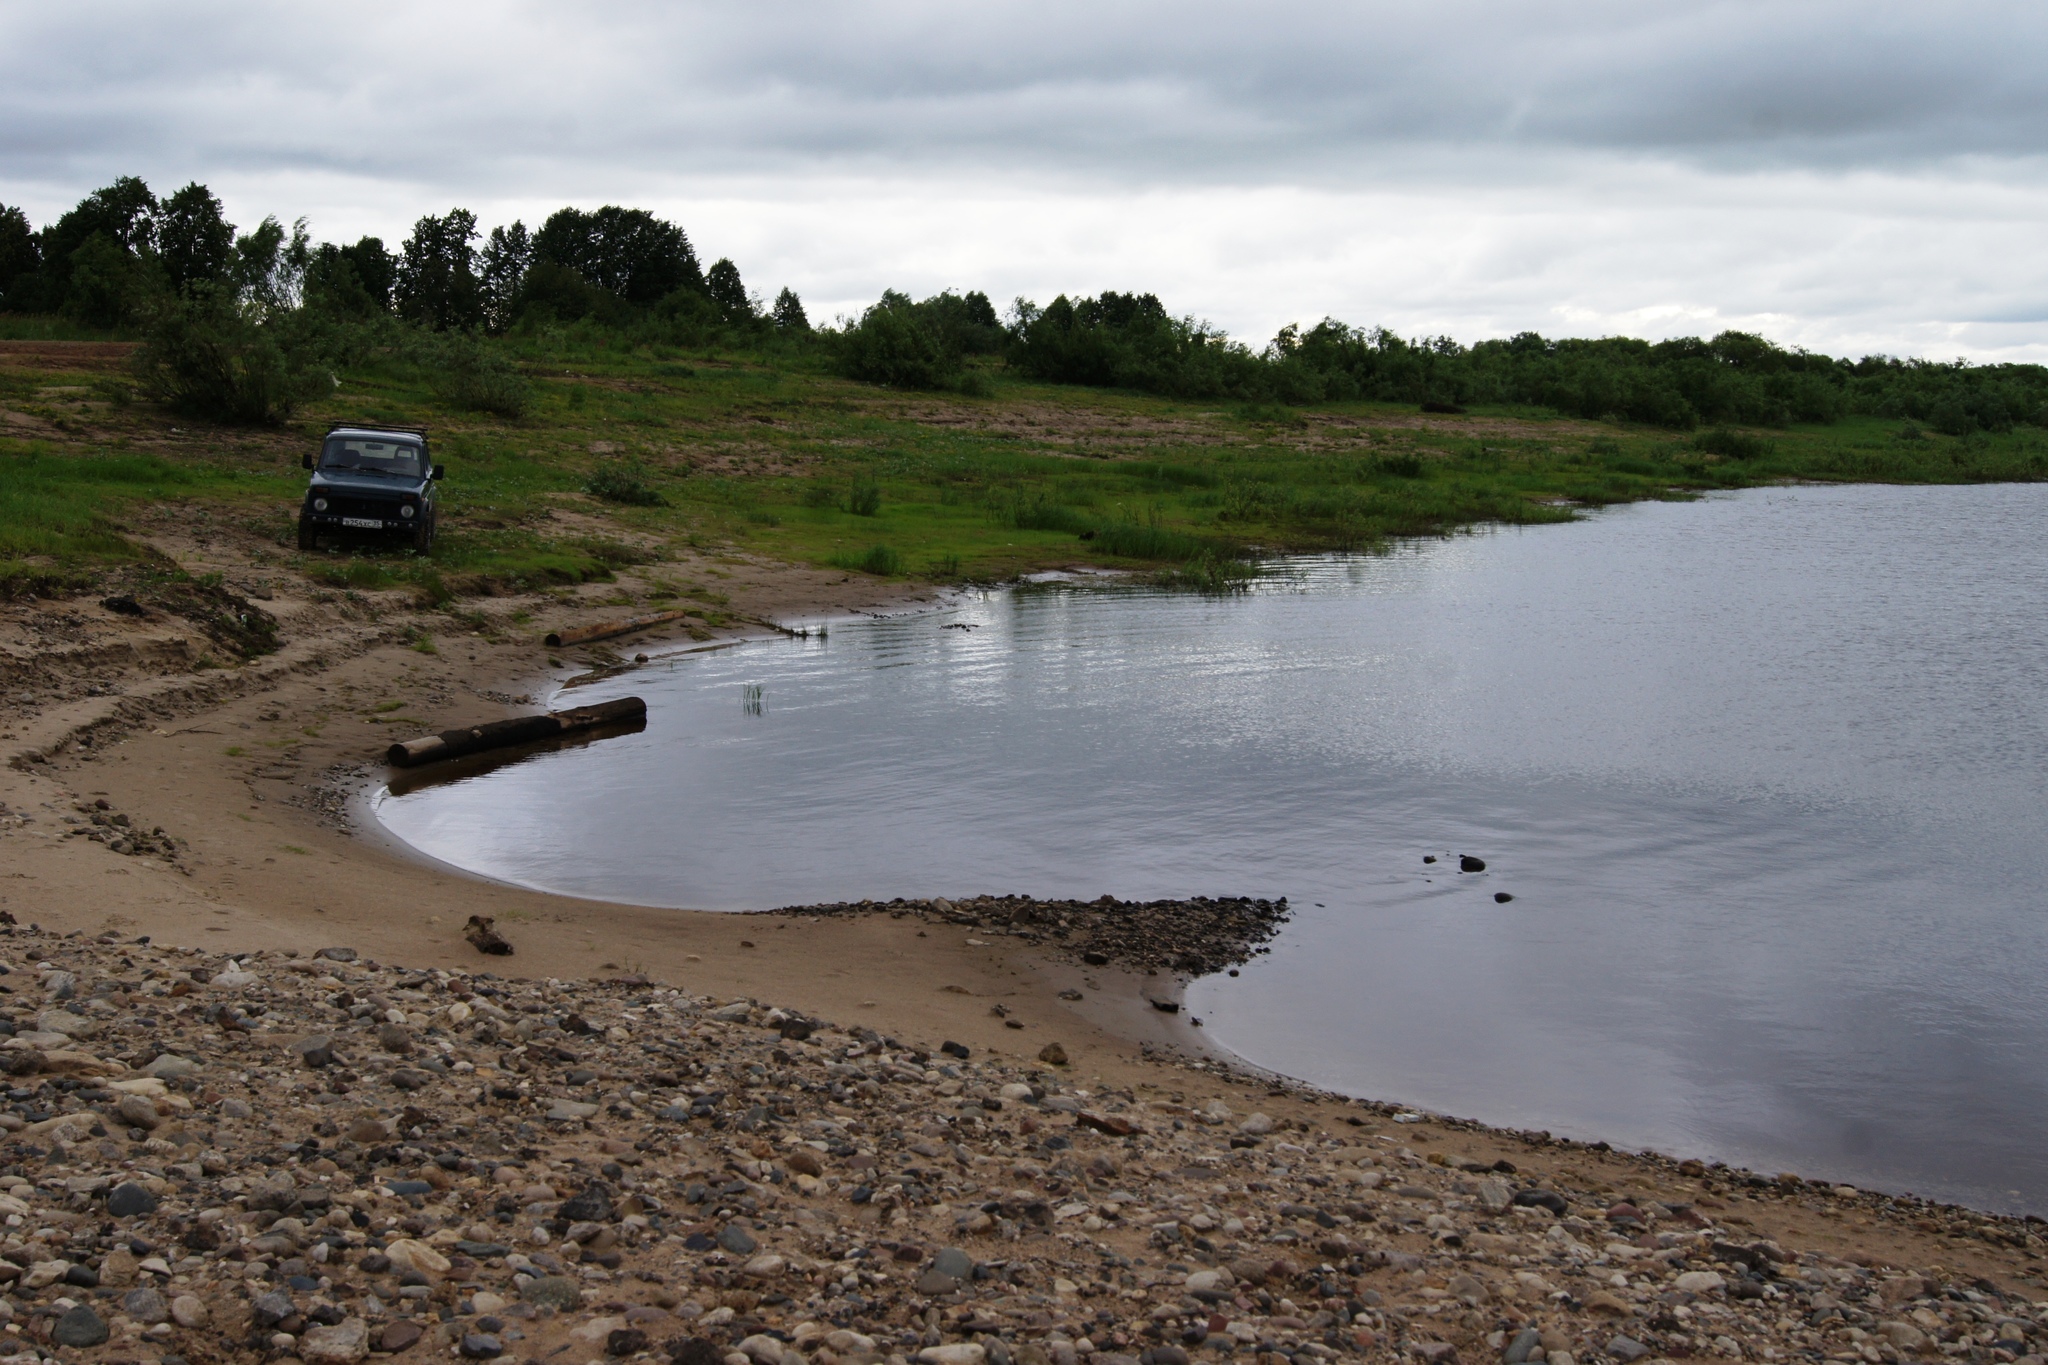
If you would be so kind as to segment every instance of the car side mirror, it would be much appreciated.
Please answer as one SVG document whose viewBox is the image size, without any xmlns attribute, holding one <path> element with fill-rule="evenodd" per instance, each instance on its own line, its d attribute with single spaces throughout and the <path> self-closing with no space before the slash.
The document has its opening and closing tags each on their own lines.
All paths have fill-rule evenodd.
<svg viewBox="0 0 2048 1365">
<path fill-rule="evenodd" d="M 445 470 L 445 465 L 439 464 L 434 464 L 432 468 L 430 477 L 434 480 L 440 480 L 444 478 Z"/>
<path fill-rule="evenodd" d="M 303 454 L 301 462 L 304 469 L 311 470 L 314 468 L 314 460 L 311 454 Z"/>
</svg>

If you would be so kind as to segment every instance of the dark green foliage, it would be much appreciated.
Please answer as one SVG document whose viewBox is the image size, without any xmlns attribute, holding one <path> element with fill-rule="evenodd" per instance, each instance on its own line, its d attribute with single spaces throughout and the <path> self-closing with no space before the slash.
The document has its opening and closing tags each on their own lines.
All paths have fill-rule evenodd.
<svg viewBox="0 0 2048 1365">
<path fill-rule="evenodd" d="M 145 340 L 133 359 L 141 387 L 149 397 L 179 412 L 204 419 L 252 425 L 276 423 L 287 418 L 297 405 L 333 386 L 324 346 L 311 317 L 301 312 L 265 316 L 238 300 L 232 290 L 201 286 L 189 295 L 159 295 L 145 323 Z"/>
<path fill-rule="evenodd" d="M 839 338 L 839 367 L 850 378 L 901 388 L 928 389 L 947 387 L 959 372 L 958 358 L 948 356 L 907 295 L 888 290 L 879 302 L 867 309 L 859 322 Z"/>
<path fill-rule="evenodd" d="M 633 506 L 662 506 L 665 502 L 660 493 L 649 484 L 641 471 L 626 464 L 615 463 L 602 466 L 593 473 L 585 485 L 585 491 L 608 502 Z"/>
<path fill-rule="evenodd" d="M 878 482 L 872 476 L 862 475 L 855 478 L 849 493 L 846 510 L 855 515 L 872 517 L 879 514 L 883 502 Z"/>
<path fill-rule="evenodd" d="M 771 312 L 771 320 L 780 333 L 798 336 L 807 334 L 812 330 L 799 296 L 791 288 L 785 287 L 778 294 Z"/>
<path fill-rule="evenodd" d="M 1097 527 L 1089 537 L 1095 550 L 1103 554 L 1139 560 L 1192 562 L 1215 554 L 1217 548 L 1198 537 L 1156 525 L 1118 522 Z"/>
<path fill-rule="evenodd" d="M 306 301 L 314 307 L 343 316 L 362 317 L 387 313 L 392 305 L 398 262 L 377 237 L 365 237 L 347 247 L 325 242 L 312 250 L 305 278 Z"/>
<path fill-rule="evenodd" d="M 511 311 L 520 319 L 565 321 L 592 319 L 603 325 L 621 326 L 630 320 L 632 308 L 616 295 L 589 282 L 575 269 L 550 261 L 537 259 L 527 270 Z"/>
<path fill-rule="evenodd" d="M 510 225 L 491 229 L 481 256 L 480 280 L 486 326 L 495 333 L 502 333 L 511 326 L 521 300 L 521 289 L 534 257 L 532 238 L 522 222 L 516 221 Z"/>
<path fill-rule="evenodd" d="M 992 520 L 999 525 L 1021 530 L 1039 530 L 1080 533 L 1087 527 L 1080 514 L 1043 490 L 1028 493 L 997 488 L 989 493 L 987 503 Z"/>
<path fill-rule="evenodd" d="M 231 273 L 231 282 L 243 300 L 261 309 L 273 312 L 293 309 L 301 302 L 303 279 L 312 255 L 304 219 L 295 224 L 289 236 L 274 216 L 266 216 L 256 230 L 236 238 Z"/>
<path fill-rule="evenodd" d="M 1130 388 L 1187 397 L 1265 398 L 1273 395 L 1271 368 L 1241 345 L 1193 320 L 1172 318 L 1156 296 L 1106 292 L 1098 297 L 1070 300 L 1063 294 L 1042 310 L 1021 300 L 1009 338 L 1008 363 L 1028 376 L 1047 381 Z"/>
<path fill-rule="evenodd" d="M 17 310 L 17 287 L 25 285 L 32 289 L 41 266 L 41 256 L 36 237 L 24 212 L 16 207 L 0 205 L 0 309 Z"/>
<path fill-rule="evenodd" d="M 95 232 L 70 254 L 62 313 L 96 327 L 111 328 L 123 326 L 136 318 L 150 296 L 155 282 L 146 259 L 124 249 L 105 233 Z"/>
<path fill-rule="evenodd" d="M 996 355 L 1002 351 L 1005 337 L 1001 324 L 986 294 L 980 291 L 958 294 L 949 290 L 926 299 L 916 306 L 919 316 L 945 352 L 953 356 Z"/>
<path fill-rule="evenodd" d="M 885 545 L 877 545 L 860 554 L 846 554 L 833 556 L 830 561 L 836 567 L 881 576 L 893 576 L 901 572 L 901 558 L 897 551 Z"/>
<path fill-rule="evenodd" d="M 552 214 L 532 240 L 533 258 L 572 269 L 587 282 L 637 306 L 649 306 L 681 289 L 703 290 L 704 282 L 696 256 L 682 229 L 646 211 L 607 205 L 591 213 L 569 207 Z"/>
<path fill-rule="evenodd" d="M 156 229 L 157 253 L 169 286 L 180 293 L 190 293 L 195 286 L 226 281 L 235 259 L 235 228 L 225 218 L 221 202 L 204 186 L 194 182 L 163 201 Z"/>
<path fill-rule="evenodd" d="M 728 258 L 720 258 L 706 275 L 705 291 L 728 323 L 737 324 L 753 320 L 755 314 L 737 266 Z"/>
<path fill-rule="evenodd" d="M 1770 444 L 1760 438 L 1722 428 L 1715 428 L 1698 434 L 1693 441 L 1694 447 L 1701 451 L 1736 459 L 1754 459 L 1770 454 Z M 1611 452 L 1595 452 L 1619 454 L 1618 449 Z"/>
<path fill-rule="evenodd" d="M 443 400 L 459 408 L 490 413 L 515 420 L 523 416 L 531 403 L 531 389 L 526 380 L 498 349 L 487 347 L 468 336 L 451 337 L 435 359 L 436 377 L 435 390 Z"/>
<path fill-rule="evenodd" d="M 422 216 L 402 249 L 396 274 L 394 299 L 399 315 L 434 330 L 469 329 L 479 326 L 484 317 L 482 289 L 476 273 L 476 221 L 473 212 L 457 208 L 442 216 Z"/>
</svg>

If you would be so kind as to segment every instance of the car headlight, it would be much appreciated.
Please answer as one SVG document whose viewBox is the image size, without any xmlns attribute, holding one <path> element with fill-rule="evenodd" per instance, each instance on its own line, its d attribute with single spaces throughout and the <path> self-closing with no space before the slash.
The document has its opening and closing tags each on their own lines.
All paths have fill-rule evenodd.
<svg viewBox="0 0 2048 1365">
<path fill-rule="evenodd" d="M 316 498 L 313 502 L 313 507 L 316 512 L 325 512 L 328 508 L 328 501 L 323 498 Z"/>
<path fill-rule="evenodd" d="M 400 508 L 400 515 L 405 518 L 411 518 L 415 516 L 415 508 L 409 504 Z"/>
</svg>

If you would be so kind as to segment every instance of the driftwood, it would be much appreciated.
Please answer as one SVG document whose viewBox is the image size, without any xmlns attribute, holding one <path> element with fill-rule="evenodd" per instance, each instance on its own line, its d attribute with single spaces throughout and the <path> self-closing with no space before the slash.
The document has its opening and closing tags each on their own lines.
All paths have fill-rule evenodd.
<svg viewBox="0 0 2048 1365">
<path fill-rule="evenodd" d="M 543 715 L 513 718 L 392 744 L 385 754 L 388 764 L 403 768 L 563 735 L 599 726 L 645 719 L 646 702 L 634 697 Z"/>
<path fill-rule="evenodd" d="M 546 634 L 543 642 L 549 647 L 561 647 L 612 638 L 684 619 L 689 613 L 683 610 L 670 610 L 643 616 L 607 622 Z"/>
<path fill-rule="evenodd" d="M 468 919 L 464 937 L 480 952 L 487 955 L 513 955 L 513 945 L 494 928 L 494 917 L 473 915 Z"/>
</svg>

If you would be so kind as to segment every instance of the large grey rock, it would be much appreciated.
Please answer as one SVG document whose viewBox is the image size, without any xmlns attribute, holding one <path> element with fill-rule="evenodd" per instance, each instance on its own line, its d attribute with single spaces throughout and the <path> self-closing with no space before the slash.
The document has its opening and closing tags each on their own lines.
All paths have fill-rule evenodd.
<svg viewBox="0 0 2048 1365">
<path fill-rule="evenodd" d="M 564 1276 L 546 1276 L 528 1281 L 520 1290 L 522 1299 L 537 1306 L 553 1307 L 560 1311 L 567 1311 L 581 1307 L 581 1289 L 575 1280 Z"/>
<path fill-rule="evenodd" d="M 736 1223 L 729 1223 L 719 1233 L 717 1237 L 718 1244 L 727 1251 L 737 1255 L 750 1256 L 758 1249 L 758 1242 L 746 1229 Z"/>
<path fill-rule="evenodd" d="M 130 1290 L 121 1300 L 122 1311 L 131 1318 L 146 1325 L 152 1325 L 170 1320 L 171 1308 L 157 1289 L 145 1286 Z"/>
</svg>

